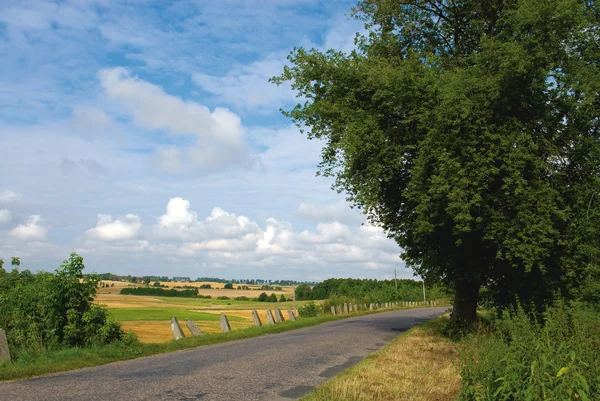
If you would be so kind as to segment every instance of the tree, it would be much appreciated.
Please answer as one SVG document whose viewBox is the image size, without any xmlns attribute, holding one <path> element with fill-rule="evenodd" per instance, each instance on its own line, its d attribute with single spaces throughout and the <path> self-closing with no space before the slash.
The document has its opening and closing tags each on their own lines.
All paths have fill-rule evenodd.
<svg viewBox="0 0 600 401">
<path fill-rule="evenodd" d="M 268 295 L 264 292 L 259 295 L 258 300 L 260 302 L 267 302 L 269 298 L 268 299 Z"/>
<path fill-rule="evenodd" d="M 20 266 L 20 257 L 12 257 L 11 264 L 15 268 Z"/>
<path fill-rule="evenodd" d="M 277 298 L 276 294 L 272 293 L 271 296 L 270 294 L 267 301 L 270 302 L 277 302 Z"/>
<path fill-rule="evenodd" d="M 303 284 L 298 285 L 295 290 L 297 300 L 308 300 L 312 299 L 312 289 L 310 285 L 305 283 L 301 283 Z"/>
<path fill-rule="evenodd" d="M 226 289 L 233 289 L 233 284 L 231 283 L 226 283 L 223 288 Z"/>
<path fill-rule="evenodd" d="M 453 321 L 462 326 L 474 321 L 481 286 L 494 304 L 505 305 L 517 299 L 546 305 L 556 292 L 568 297 L 582 297 L 581 283 L 598 281 L 600 202 L 600 46 L 600 11 L 595 2 L 580 0 L 492 0 L 488 1 L 412 0 L 363 0 L 353 10 L 353 16 L 364 21 L 369 34 L 357 37 L 355 52 L 295 49 L 289 57 L 291 65 L 271 81 L 280 84 L 288 80 L 305 102 L 284 113 L 310 137 L 324 141 L 319 174 L 335 177 L 334 187 L 347 193 L 349 201 L 365 212 L 371 223 L 380 227 L 401 246 L 405 263 L 430 284 L 440 280 L 455 290 Z"/>
<path fill-rule="evenodd" d="M 286 302 L 286 299 L 284 294 L 281 294 L 280 299 L 279 297 L 279 302 Z"/>
<path fill-rule="evenodd" d="M 161 283 L 158 281 L 156 281 L 153 283 L 153 287 L 161 287 Z"/>
</svg>

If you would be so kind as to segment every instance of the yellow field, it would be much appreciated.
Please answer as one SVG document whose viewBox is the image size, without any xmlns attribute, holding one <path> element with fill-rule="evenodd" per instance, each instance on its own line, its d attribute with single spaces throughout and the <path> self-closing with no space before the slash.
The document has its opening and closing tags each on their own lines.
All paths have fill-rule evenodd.
<svg viewBox="0 0 600 401">
<path fill-rule="evenodd" d="M 287 298 L 293 298 L 293 286 L 283 287 L 281 291 L 269 290 L 260 290 L 260 285 L 249 285 L 252 290 L 229 290 L 223 289 L 223 283 L 210 283 L 213 289 L 200 289 L 201 295 L 211 295 L 212 299 L 179 298 L 125 295 L 119 295 L 120 289 L 128 287 L 136 287 L 141 285 L 122 282 L 103 280 L 109 287 L 99 288 L 95 301 L 111 309 L 128 309 L 137 308 L 141 311 L 146 308 L 159 308 L 169 311 L 172 307 L 174 316 L 183 310 L 190 312 L 201 312 L 219 315 L 224 311 L 228 317 L 238 317 L 244 320 L 229 321 L 233 330 L 248 327 L 253 325 L 251 310 L 256 309 L 263 324 L 267 324 L 266 309 L 280 308 L 286 320 L 288 319 L 287 309 L 293 309 L 292 302 L 263 303 L 247 301 L 236 301 L 232 298 L 243 296 L 250 298 L 256 298 L 262 292 L 277 294 L 278 299 L 282 293 Z M 137 320 L 135 321 L 121 321 L 122 327 L 135 333 L 142 342 L 163 342 L 173 340 L 169 320 Z M 221 331 L 219 320 L 199 320 L 193 319 L 197 326 L 204 332 L 208 333 Z M 189 283 L 168 282 L 162 283 L 170 288 L 187 285 L 198 287 L 203 283 Z M 183 316 L 177 316 L 185 333 L 189 335 Z M 231 300 L 216 300 L 220 296 L 228 296 Z M 297 302 L 299 306 L 305 302 Z"/>
</svg>

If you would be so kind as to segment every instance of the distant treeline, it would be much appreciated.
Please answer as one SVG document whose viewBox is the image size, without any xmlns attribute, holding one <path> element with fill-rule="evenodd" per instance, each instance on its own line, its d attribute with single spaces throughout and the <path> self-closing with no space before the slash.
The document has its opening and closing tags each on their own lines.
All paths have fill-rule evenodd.
<svg viewBox="0 0 600 401">
<path fill-rule="evenodd" d="M 317 284 L 308 292 L 306 286 L 299 286 L 297 290 L 297 298 L 302 299 L 309 299 L 320 300 L 338 297 L 346 297 L 369 302 L 410 301 L 423 301 L 423 291 L 422 282 L 409 279 L 397 279 L 397 289 L 394 280 L 359 279 L 345 278 L 347 279 L 336 278 L 332 278 Z M 436 286 L 426 286 L 427 299 L 439 299 L 448 298 L 448 294 L 442 287 Z"/>
<path fill-rule="evenodd" d="M 198 289 L 190 289 L 178 290 L 174 289 L 166 290 L 161 288 L 145 287 L 136 287 L 134 288 L 125 288 L 121 289 L 120 294 L 125 295 L 153 296 L 171 297 L 192 298 L 211 298 L 210 295 L 205 296 L 198 293 Z"/>
<path fill-rule="evenodd" d="M 273 285 L 286 286 L 307 283 L 314 286 L 317 282 L 303 282 L 292 280 L 275 280 L 253 279 L 225 279 L 210 277 L 199 277 L 193 281 L 190 277 L 173 277 L 169 278 L 168 276 L 142 276 L 120 275 L 109 273 L 102 273 L 96 275 L 100 280 L 123 281 L 131 283 L 149 284 L 156 282 L 176 282 L 180 281 L 199 282 L 229 283 L 236 284 L 265 285 Z"/>
</svg>

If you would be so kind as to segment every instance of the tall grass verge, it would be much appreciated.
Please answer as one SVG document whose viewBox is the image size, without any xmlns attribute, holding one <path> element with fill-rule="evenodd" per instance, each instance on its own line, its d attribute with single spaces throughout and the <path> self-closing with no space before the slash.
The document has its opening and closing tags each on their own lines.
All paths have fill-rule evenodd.
<svg viewBox="0 0 600 401">
<path fill-rule="evenodd" d="M 301 401 L 345 401 L 349 400 L 372 401 L 404 400 L 419 401 L 454 401 L 460 390 L 459 356 L 452 342 L 441 334 L 449 319 L 444 317 L 432 320 L 418 326 L 401 335 L 385 348 L 362 361 L 318 388 Z"/>
</svg>

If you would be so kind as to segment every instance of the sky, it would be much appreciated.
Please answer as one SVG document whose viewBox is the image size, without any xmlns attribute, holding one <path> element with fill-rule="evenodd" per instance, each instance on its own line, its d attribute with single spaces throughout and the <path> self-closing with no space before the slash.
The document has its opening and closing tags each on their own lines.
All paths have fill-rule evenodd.
<svg viewBox="0 0 600 401">
<path fill-rule="evenodd" d="M 331 189 L 332 180 L 316 176 L 322 144 L 307 139 L 279 110 L 291 108 L 299 101 L 289 85 L 275 86 L 267 80 L 281 72 L 293 47 L 352 51 L 355 34 L 362 31 L 362 24 L 347 17 L 354 2 L 305 0 L 291 1 L 260 0 L 180 1 L 110 0 L 32 1 L 0 1 L 0 256 L 8 265 L 12 256 L 21 256 L 22 268 L 52 271 L 73 251 L 83 255 L 87 271 L 137 275 L 314 280 L 338 277 L 391 278 L 396 267 L 399 277 L 412 277 L 412 270 L 406 269 L 398 246 L 345 201 L 345 195 Z"/>
</svg>

